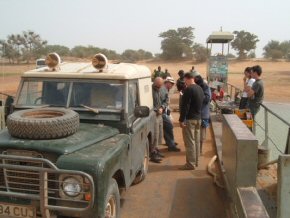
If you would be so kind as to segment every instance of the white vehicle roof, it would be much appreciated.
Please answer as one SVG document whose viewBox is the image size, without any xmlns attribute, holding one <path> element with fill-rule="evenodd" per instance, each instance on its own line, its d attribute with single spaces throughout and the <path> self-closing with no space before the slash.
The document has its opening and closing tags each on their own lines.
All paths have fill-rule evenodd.
<svg viewBox="0 0 290 218">
<path fill-rule="evenodd" d="M 113 64 L 108 64 L 101 72 L 93 67 L 91 63 L 84 63 L 78 62 L 80 63 L 60 63 L 58 71 L 52 71 L 47 67 L 40 68 L 25 72 L 21 77 L 28 78 L 61 78 L 66 79 L 64 78 L 74 79 L 72 78 L 81 79 L 108 79 L 127 80 L 141 78 L 151 77 L 151 73 L 148 67 L 141 65 L 131 64 L 127 63 Z"/>
</svg>

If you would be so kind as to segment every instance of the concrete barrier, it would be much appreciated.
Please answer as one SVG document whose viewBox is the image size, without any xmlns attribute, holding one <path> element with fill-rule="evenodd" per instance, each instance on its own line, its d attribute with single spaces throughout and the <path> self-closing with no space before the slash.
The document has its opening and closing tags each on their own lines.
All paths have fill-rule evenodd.
<svg viewBox="0 0 290 218">
<path fill-rule="evenodd" d="M 256 181 L 258 158 L 258 140 L 253 134 L 236 115 L 232 114 L 227 115 L 223 115 L 222 134 L 222 162 L 224 170 L 225 170 L 224 177 L 228 192 L 232 200 L 232 212 L 234 217 L 244 218 L 249 217 L 254 218 L 263 217 L 269 217 L 263 204 L 256 190 Z"/>
<path fill-rule="evenodd" d="M 277 218 L 289 218 L 290 214 L 290 209 L 289 205 L 290 199 L 290 155 L 280 155 L 278 161 L 278 172 L 277 193 Z"/>
<path fill-rule="evenodd" d="M 269 218 L 269 216 L 263 204 L 255 187 L 248 187 L 244 188 L 239 188 L 237 189 L 238 197 L 238 201 L 236 207 L 238 212 L 239 218 Z"/>
<path fill-rule="evenodd" d="M 252 133 L 242 122 L 236 115 L 224 115 L 222 131 L 222 160 L 224 168 L 225 169 L 227 178 L 231 187 L 231 195 L 236 199 L 236 187 L 245 187 L 256 186 L 256 179 L 258 158 L 257 154 L 258 148 L 258 141 Z"/>
</svg>

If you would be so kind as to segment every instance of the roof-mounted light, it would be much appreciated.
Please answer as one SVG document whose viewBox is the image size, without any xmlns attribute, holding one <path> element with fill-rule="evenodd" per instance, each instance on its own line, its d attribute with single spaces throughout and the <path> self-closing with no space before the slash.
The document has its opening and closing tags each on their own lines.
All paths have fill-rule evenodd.
<svg viewBox="0 0 290 218">
<path fill-rule="evenodd" d="M 104 55 L 100 53 L 95 55 L 94 56 L 92 60 L 92 64 L 94 67 L 95 68 L 100 72 L 104 71 L 102 70 L 107 67 L 108 61 L 105 55 Z"/>
<path fill-rule="evenodd" d="M 60 56 L 56 53 L 55 52 L 53 53 L 48 54 L 45 60 L 45 64 L 53 71 L 56 71 L 57 70 L 59 65 L 61 62 Z"/>
</svg>

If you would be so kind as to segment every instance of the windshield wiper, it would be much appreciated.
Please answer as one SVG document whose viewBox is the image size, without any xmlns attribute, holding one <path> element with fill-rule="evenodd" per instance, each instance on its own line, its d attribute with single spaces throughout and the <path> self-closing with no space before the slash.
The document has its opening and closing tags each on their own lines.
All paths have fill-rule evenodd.
<svg viewBox="0 0 290 218">
<path fill-rule="evenodd" d="M 97 113 L 95 114 L 99 114 L 99 110 L 95 108 L 90 107 L 82 104 L 78 105 L 81 106 L 87 109 L 92 112 Z"/>
</svg>

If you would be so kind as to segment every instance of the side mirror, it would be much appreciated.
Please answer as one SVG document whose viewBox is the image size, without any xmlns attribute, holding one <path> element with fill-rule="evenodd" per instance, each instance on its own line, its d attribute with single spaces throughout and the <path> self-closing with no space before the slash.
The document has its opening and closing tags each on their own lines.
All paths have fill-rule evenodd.
<svg viewBox="0 0 290 218">
<path fill-rule="evenodd" d="M 137 106 L 136 108 L 135 106 L 134 113 L 135 117 L 136 117 L 140 118 L 149 116 L 150 111 L 149 107 L 145 106 Z"/>
</svg>

